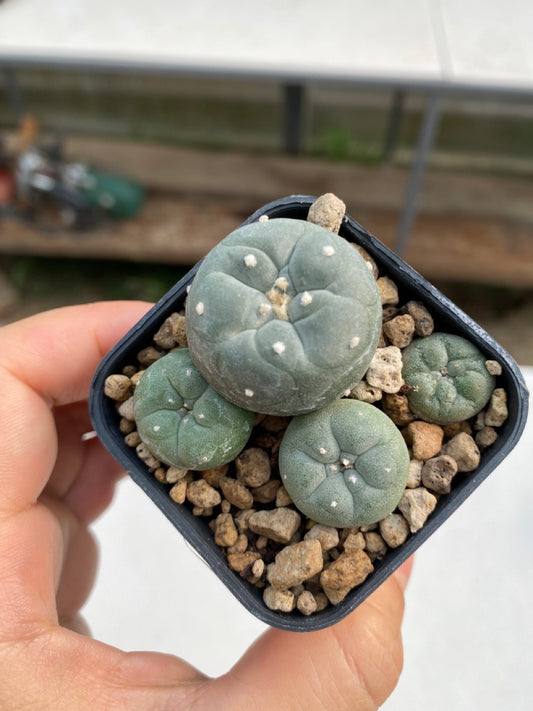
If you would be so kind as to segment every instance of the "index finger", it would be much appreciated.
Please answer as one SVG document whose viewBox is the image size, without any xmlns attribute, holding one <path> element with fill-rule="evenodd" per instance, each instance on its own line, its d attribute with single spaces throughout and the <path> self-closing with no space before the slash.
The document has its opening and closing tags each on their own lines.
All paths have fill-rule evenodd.
<svg viewBox="0 0 533 711">
<path fill-rule="evenodd" d="M 0 510 L 7 512 L 18 512 L 37 500 L 49 477 L 55 462 L 57 451 L 55 424 L 50 407 L 80 401 L 87 397 L 92 377 L 101 358 L 148 309 L 150 305 L 140 302 L 104 302 L 79 306 L 67 307 L 40 314 L 0 329 L 0 429 L 3 439 L 3 452 L 0 461 Z"/>
</svg>

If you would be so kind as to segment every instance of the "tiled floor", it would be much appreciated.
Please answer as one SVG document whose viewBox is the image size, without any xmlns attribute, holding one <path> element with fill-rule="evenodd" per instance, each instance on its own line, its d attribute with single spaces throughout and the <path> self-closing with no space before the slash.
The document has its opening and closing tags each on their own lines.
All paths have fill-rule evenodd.
<svg viewBox="0 0 533 711">
<path fill-rule="evenodd" d="M 479 709 L 500 711 L 502 706 L 513 711 L 525 711 L 531 708 L 530 671 L 533 661 L 533 613 L 531 605 L 533 590 L 533 569 L 531 564 L 533 479 L 530 472 L 533 459 L 533 416 L 529 419 L 524 435 L 510 456 L 419 551 L 408 593 L 404 627 L 405 665 L 400 684 L 384 707 L 388 711 L 473 711 Z M 151 649 L 181 655 L 212 676 L 226 671 L 265 627 L 241 607 L 134 484 L 126 480 L 120 485 L 115 501 L 94 528 L 103 553 L 98 584 L 84 611 L 96 637 L 128 649 Z M 523 368 L 530 390 L 533 386 L 533 368 Z"/>
</svg>

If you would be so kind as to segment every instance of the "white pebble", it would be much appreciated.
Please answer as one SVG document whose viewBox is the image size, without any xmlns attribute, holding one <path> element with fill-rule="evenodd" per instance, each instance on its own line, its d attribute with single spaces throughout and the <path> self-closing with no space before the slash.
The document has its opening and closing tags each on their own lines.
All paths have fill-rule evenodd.
<svg viewBox="0 0 533 711">
<path fill-rule="evenodd" d="M 254 396 L 254 392 L 252 389 L 246 388 L 244 392 L 245 396 L 250 398 Z"/>
<path fill-rule="evenodd" d="M 306 306 L 310 305 L 312 303 L 313 299 L 312 295 L 307 291 L 306 291 L 302 294 L 301 299 L 301 305 Z"/>
<path fill-rule="evenodd" d="M 198 315 L 202 315 L 203 314 L 205 310 L 205 306 L 203 302 L 198 302 L 195 308 L 196 312 Z"/>
<path fill-rule="evenodd" d="M 350 340 L 349 347 L 352 349 L 358 346 L 360 342 L 360 337 L 356 336 L 355 336 Z"/>
<path fill-rule="evenodd" d="M 285 344 L 283 342 L 279 341 L 274 343 L 272 347 L 275 353 L 279 355 L 283 354 L 285 352 L 286 348 Z"/>
<path fill-rule="evenodd" d="M 244 262 L 246 266 L 251 268 L 256 266 L 257 264 L 257 259 L 255 255 L 253 254 L 249 254 L 244 257 Z"/>
<path fill-rule="evenodd" d="M 322 252 L 323 256 L 329 257 L 334 255 L 335 251 L 334 247 L 330 245 L 327 245 L 323 247 Z"/>
<path fill-rule="evenodd" d="M 258 220 L 260 222 L 265 222 L 269 220 L 269 216 L 267 215 L 261 215 Z"/>
</svg>

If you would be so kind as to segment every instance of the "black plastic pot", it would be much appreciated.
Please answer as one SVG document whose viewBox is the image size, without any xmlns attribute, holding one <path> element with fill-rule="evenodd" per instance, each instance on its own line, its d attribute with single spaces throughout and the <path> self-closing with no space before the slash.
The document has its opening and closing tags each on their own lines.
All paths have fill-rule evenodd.
<svg viewBox="0 0 533 711">
<path fill-rule="evenodd" d="M 522 375 L 515 362 L 484 330 L 417 273 L 351 218 L 346 215 L 339 233 L 350 241 L 360 244 L 377 261 L 381 274 L 391 277 L 399 288 L 401 303 L 414 299 L 424 303 L 434 317 L 436 330 L 460 335 L 470 340 L 490 359 L 498 360 L 504 371 L 498 378 L 498 385 L 505 388 L 508 396 L 509 418 L 499 430 L 499 437 L 493 445 L 483 452 L 480 465 L 474 473 L 459 480 L 450 494 L 441 497 L 435 510 L 422 529 L 412 536 L 399 548 L 388 551 L 383 560 L 374 562 L 375 570 L 362 585 L 356 588 L 340 603 L 308 617 L 302 616 L 299 612 L 281 613 L 269 610 L 264 604 L 261 591 L 247 582 L 229 568 L 225 556 L 216 544 L 205 520 L 194 516 L 187 506 L 174 503 L 168 495 L 168 486 L 157 481 L 132 449 L 125 445 L 119 429 L 114 403 L 104 395 L 104 381 L 108 375 L 121 372 L 124 366 L 135 362 L 137 352 L 149 345 L 154 334 L 170 314 L 183 308 L 187 287 L 195 276 L 198 265 L 171 289 L 102 361 L 93 381 L 90 400 L 90 409 L 95 430 L 109 451 L 245 607 L 258 618 L 271 626 L 294 631 L 313 631 L 336 623 L 358 606 L 448 518 L 511 451 L 522 433 L 527 416 L 528 394 Z M 307 196 L 292 196 L 269 203 L 249 217 L 244 224 L 257 221 L 261 215 L 306 219 L 308 209 L 316 198 Z"/>
</svg>

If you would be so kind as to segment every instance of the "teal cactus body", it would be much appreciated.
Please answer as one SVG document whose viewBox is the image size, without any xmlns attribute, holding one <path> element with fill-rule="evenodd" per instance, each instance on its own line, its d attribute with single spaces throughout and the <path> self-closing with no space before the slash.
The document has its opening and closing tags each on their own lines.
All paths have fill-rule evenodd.
<svg viewBox="0 0 533 711">
<path fill-rule="evenodd" d="M 328 404 L 361 379 L 375 351 L 381 327 L 381 303 L 376 283 L 364 260 L 347 241 L 319 226 L 302 220 L 280 218 L 241 227 L 232 233 L 207 255 L 192 284 L 186 307 L 187 337 L 193 360 L 205 379 L 227 399 L 244 408 L 267 414 L 290 415 L 308 412 Z"/>
<path fill-rule="evenodd" d="M 169 353 L 151 365 L 140 379 L 134 394 L 134 414 L 140 438 L 156 457 L 167 464 L 189 469 L 202 470 L 219 466 L 232 460 L 244 447 L 252 429 L 254 415 L 224 400 L 203 378 L 192 363 L 188 349 L 184 348 Z"/>
<path fill-rule="evenodd" d="M 416 340 L 403 351 L 403 378 L 410 387 L 408 395 L 409 405 L 415 415 L 432 423 L 445 424 L 465 420 L 477 414 L 487 404 L 495 385 L 495 378 L 488 371 L 486 365 L 486 357 L 470 342 L 456 335 L 441 333 L 434 333 L 426 338 Z"/>
<path fill-rule="evenodd" d="M 341 399 L 320 410 L 294 418 L 288 426 L 280 447 L 279 464 L 282 480 L 296 507 L 310 519 L 328 526 L 341 527 L 369 525 L 382 519 L 394 510 L 404 490 L 409 470 L 409 454 L 405 443 L 398 429 L 384 413 L 372 405 L 355 400 Z"/>
</svg>

